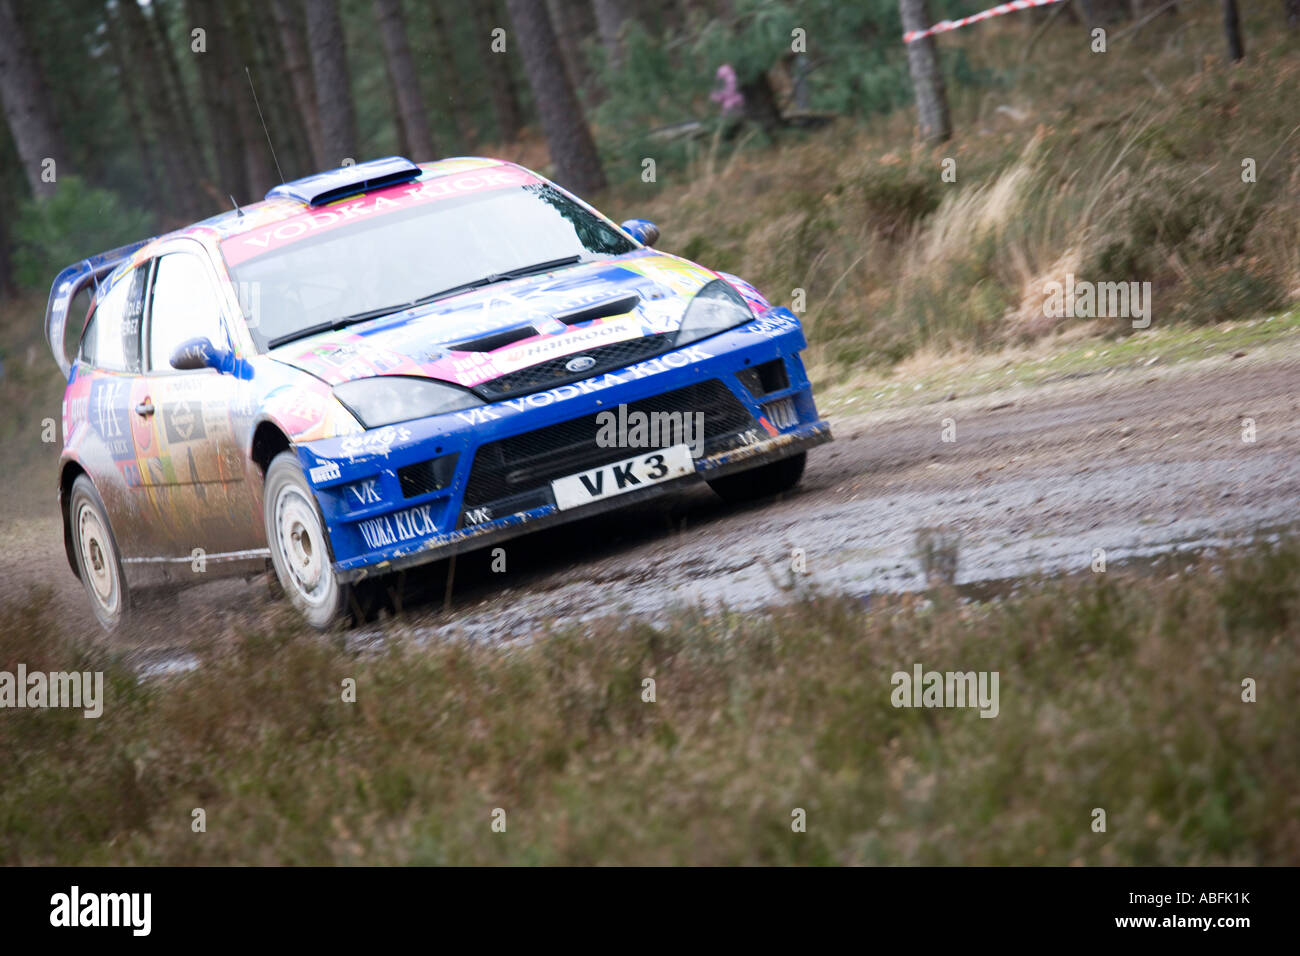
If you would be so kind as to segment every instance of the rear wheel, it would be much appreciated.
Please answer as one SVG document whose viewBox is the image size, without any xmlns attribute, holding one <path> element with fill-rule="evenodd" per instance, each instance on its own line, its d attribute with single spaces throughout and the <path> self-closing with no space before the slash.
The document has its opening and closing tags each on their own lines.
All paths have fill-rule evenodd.
<svg viewBox="0 0 1300 956">
<path fill-rule="evenodd" d="M 264 493 L 264 520 L 268 545 L 277 579 L 291 602 L 311 626 L 324 631 L 343 616 L 348 603 L 349 589 L 334 573 L 324 522 L 312 491 L 294 454 L 287 451 L 276 455 L 267 470 Z"/>
<path fill-rule="evenodd" d="M 804 471 L 806 460 L 806 451 L 789 457 L 744 471 L 707 481 L 712 490 L 725 500 L 732 503 L 741 503 L 775 495 L 789 490 L 798 484 Z"/>
<path fill-rule="evenodd" d="M 130 607 L 130 595 L 125 579 L 118 550 L 104 506 L 91 480 L 86 475 L 79 475 L 73 484 L 69 499 L 69 518 L 80 577 L 87 591 L 94 614 L 106 631 L 115 631 L 127 619 Z"/>
</svg>

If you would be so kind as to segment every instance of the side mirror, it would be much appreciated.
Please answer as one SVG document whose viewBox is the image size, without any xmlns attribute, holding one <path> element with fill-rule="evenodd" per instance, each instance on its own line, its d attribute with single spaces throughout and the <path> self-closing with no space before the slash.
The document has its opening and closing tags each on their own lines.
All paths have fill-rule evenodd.
<svg viewBox="0 0 1300 956">
<path fill-rule="evenodd" d="M 229 354 L 216 348 L 207 337 L 197 337 L 183 342 L 177 346 L 170 358 L 170 363 L 173 368 L 179 370 L 196 370 L 210 367 L 225 372 Z"/>
<path fill-rule="evenodd" d="M 630 219 L 621 223 L 621 227 L 643 245 L 652 246 L 657 242 L 660 236 L 659 229 L 654 223 L 644 219 Z"/>
</svg>

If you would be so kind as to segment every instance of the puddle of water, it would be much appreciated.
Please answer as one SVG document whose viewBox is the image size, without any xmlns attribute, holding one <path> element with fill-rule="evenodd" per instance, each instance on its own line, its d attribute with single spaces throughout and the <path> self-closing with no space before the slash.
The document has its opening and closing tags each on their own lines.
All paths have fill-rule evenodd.
<svg viewBox="0 0 1300 956">
<path fill-rule="evenodd" d="M 155 659 L 137 664 L 135 668 L 138 682 L 143 683 L 149 680 L 162 678 L 190 672 L 197 669 L 201 663 L 200 659 L 195 655 L 186 653 L 156 656 Z"/>
<path fill-rule="evenodd" d="M 803 502 L 791 511 L 756 511 L 727 519 L 732 526 L 632 550 L 615 561 L 653 573 L 621 580 L 615 597 L 581 573 L 512 594 L 508 605 L 490 602 L 481 609 L 462 609 L 439 625 L 456 636 L 501 641 L 549 620 L 570 626 L 613 615 L 655 620 L 671 607 L 743 611 L 787 600 L 792 546 L 806 546 L 807 576 L 798 578 L 824 592 L 863 595 L 924 591 L 925 585 L 915 553 L 915 534 L 918 527 L 945 525 L 961 533 L 956 584 L 973 595 L 1039 576 L 1091 573 L 1094 548 L 1105 549 L 1107 567 L 1115 569 L 1235 547 L 1295 526 L 1295 498 L 1276 487 L 1294 463 L 1285 456 L 1262 454 L 1248 461 L 1139 463 L 1097 467 L 1082 474 L 1010 477 L 972 487 L 916 492 L 901 490 L 846 502 Z M 1268 489 L 1261 495 L 1241 494 L 1241 489 Z"/>
</svg>

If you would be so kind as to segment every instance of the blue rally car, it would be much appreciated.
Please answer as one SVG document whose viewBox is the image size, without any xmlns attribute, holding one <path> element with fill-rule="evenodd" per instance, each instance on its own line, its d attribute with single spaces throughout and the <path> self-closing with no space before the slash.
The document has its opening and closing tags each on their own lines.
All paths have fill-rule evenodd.
<svg viewBox="0 0 1300 956">
<path fill-rule="evenodd" d="M 799 352 L 807 345 L 797 319 L 742 280 L 651 249 L 659 231 L 643 219 L 615 225 L 573 195 L 520 166 L 477 157 L 418 165 L 393 156 L 276 186 L 263 202 L 69 266 L 55 279 L 45 320 L 47 337 L 66 378 L 59 488 L 67 555 L 103 625 L 117 628 L 130 612 L 132 588 L 273 567 L 284 591 L 311 624 L 324 629 L 348 613 L 350 590 L 366 579 L 665 493 L 701 478 L 728 500 L 771 495 L 797 484 L 808 448 L 830 439 L 829 426 L 819 418 Z M 89 288 L 94 294 L 81 334 L 67 334 L 73 298 Z"/>
</svg>

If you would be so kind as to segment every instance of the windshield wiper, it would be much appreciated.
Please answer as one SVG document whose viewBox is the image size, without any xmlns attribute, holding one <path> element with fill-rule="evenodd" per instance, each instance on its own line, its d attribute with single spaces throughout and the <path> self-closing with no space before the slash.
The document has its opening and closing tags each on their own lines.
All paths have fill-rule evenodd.
<svg viewBox="0 0 1300 956">
<path fill-rule="evenodd" d="M 424 296 L 409 303 L 410 306 L 420 305 L 456 294 L 489 285 L 551 270 L 580 262 L 582 258 L 581 253 L 569 256 L 537 263 L 485 276 Z"/>
<path fill-rule="evenodd" d="M 293 340 L 313 335 L 321 332 L 340 329 L 347 326 L 402 311 L 415 303 L 401 303 L 369 310 L 337 318 L 282 335 L 268 340 L 268 350 Z"/>
<path fill-rule="evenodd" d="M 497 280 L 505 280 L 548 271 L 564 266 L 578 263 L 583 259 L 581 254 L 572 255 L 516 268 L 491 277 Z"/>
<path fill-rule="evenodd" d="M 397 312 L 455 294 L 488 285 L 550 270 L 578 263 L 582 258 L 581 254 L 541 262 L 486 276 L 406 302 L 348 315 L 310 326 L 268 340 L 268 350 L 288 342 L 322 332 L 340 329 L 346 326 Z"/>
</svg>

